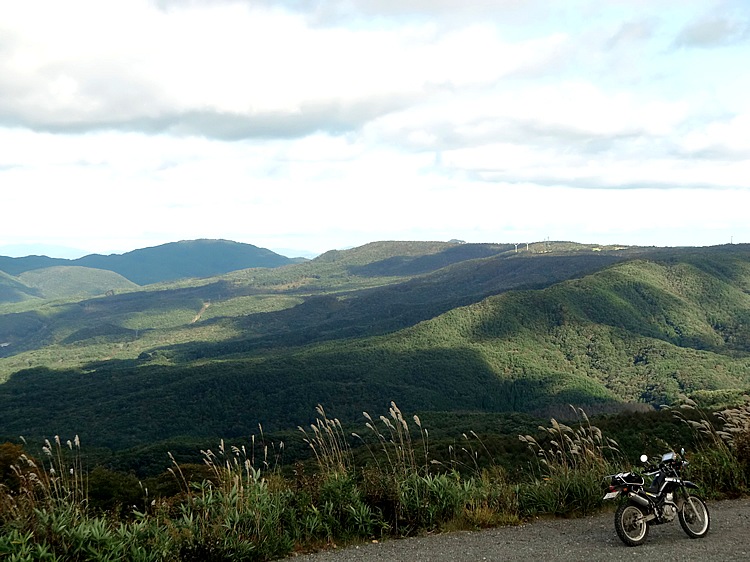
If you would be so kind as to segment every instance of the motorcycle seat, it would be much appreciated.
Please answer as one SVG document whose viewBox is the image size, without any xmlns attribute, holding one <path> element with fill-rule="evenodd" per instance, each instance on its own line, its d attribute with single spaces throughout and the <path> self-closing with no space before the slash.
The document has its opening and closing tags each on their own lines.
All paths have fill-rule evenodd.
<svg viewBox="0 0 750 562">
<path fill-rule="evenodd" d="M 627 484 L 634 485 L 644 485 L 644 478 L 637 474 L 630 472 L 626 473 L 621 473 L 616 476 L 623 482 Z"/>
</svg>

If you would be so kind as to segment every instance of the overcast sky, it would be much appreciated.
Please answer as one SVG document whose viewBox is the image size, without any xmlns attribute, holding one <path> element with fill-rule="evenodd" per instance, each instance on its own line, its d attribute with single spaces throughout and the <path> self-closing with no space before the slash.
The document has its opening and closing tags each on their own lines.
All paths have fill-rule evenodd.
<svg viewBox="0 0 750 562">
<path fill-rule="evenodd" d="M 26 0 L 0 4 L 0 254 L 23 255 L 32 247 L 56 245 L 91 253 L 117 253 L 184 239 L 221 238 L 250 243 L 289 255 L 311 255 L 379 240 L 464 240 L 470 242 L 530 242 L 548 239 L 587 243 L 674 246 L 750 242 L 750 3 L 746 0 L 152 0 Z"/>
</svg>

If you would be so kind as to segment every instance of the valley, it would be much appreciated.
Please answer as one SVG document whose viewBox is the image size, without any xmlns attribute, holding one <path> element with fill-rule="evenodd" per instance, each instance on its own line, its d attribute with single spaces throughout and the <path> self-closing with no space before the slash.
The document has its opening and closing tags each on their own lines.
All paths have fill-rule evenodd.
<svg viewBox="0 0 750 562">
<path fill-rule="evenodd" d="M 328 252 L 314 259 L 272 267 L 250 267 L 206 277 L 191 277 L 141 285 L 118 274 L 43 268 L 18 274 L 1 273 L 0 344 L 0 437 L 80 434 L 88 444 L 117 450 L 188 437 L 203 439 L 249 435 L 259 427 L 278 432 L 308 423 L 318 403 L 346 422 L 360 420 L 362 411 L 380 411 L 394 399 L 407 412 L 447 412 L 520 413 L 543 417 L 567 411 L 571 403 L 593 413 L 660 407 L 686 395 L 717 407 L 734 402 L 750 388 L 750 247 L 741 244 L 704 248 L 613 248 L 546 242 L 517 250 L 516 245 L 427 242 L 379 242 L 348 250 Z M 90 281 L 83 296 L 71 293 L 74 273 Z"/>
</svg>

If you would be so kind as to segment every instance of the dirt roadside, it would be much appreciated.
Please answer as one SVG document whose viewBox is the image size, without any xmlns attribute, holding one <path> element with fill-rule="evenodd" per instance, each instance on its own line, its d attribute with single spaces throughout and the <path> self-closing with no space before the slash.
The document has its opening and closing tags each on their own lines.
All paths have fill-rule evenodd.
<svg viewBox="0 0 750 562">
<path fill-rule="evenodd" d="M 651 528 L 646 544 L 633 548 L 625 546 L 615 534 L 612 512 L 578 519 L 546 519 L 515 527 L 508 527 L 472 532 L 461 532 L 387 541 L 375 544 L 367 544 L 285 559 L 297 562 L 455 562 L 536 560 L 545 562 L 558 561 L 586 561 L 679 560 L 683 561 L 714 560 L 750 560 L 750 498 L 708 503 L 711 519 L 711 531 L 702 539 L 690 540 L 676 521 Z"/>
</svg>

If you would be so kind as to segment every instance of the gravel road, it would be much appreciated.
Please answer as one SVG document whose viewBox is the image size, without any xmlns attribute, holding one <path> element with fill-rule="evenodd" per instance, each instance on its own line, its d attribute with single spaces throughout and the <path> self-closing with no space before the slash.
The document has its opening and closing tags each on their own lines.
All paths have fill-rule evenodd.
<svg viewBox="0 0 750 562">
<path fill-rule="evenodd" d="M 651 527 L 647 542 L 638 547 L 626 547 L 615 534 L 612 512 L 578 519 L 541 519 L 525 525 L 472 532 L 462 532 L 434 535 L 355 546 L 287 559 L 296 562 L 381 562 L 385 561 L 422 562 L 515 561 L 523 560 L 556 561 L 587 561 L 678 560 L 682 561 L 703 560 L 750 560 L 750 499 L 708 502 L 712 528 L 704 539 L 691 540 L 683 532 L 677 520 L 664 525 Z"/>
</svg>

